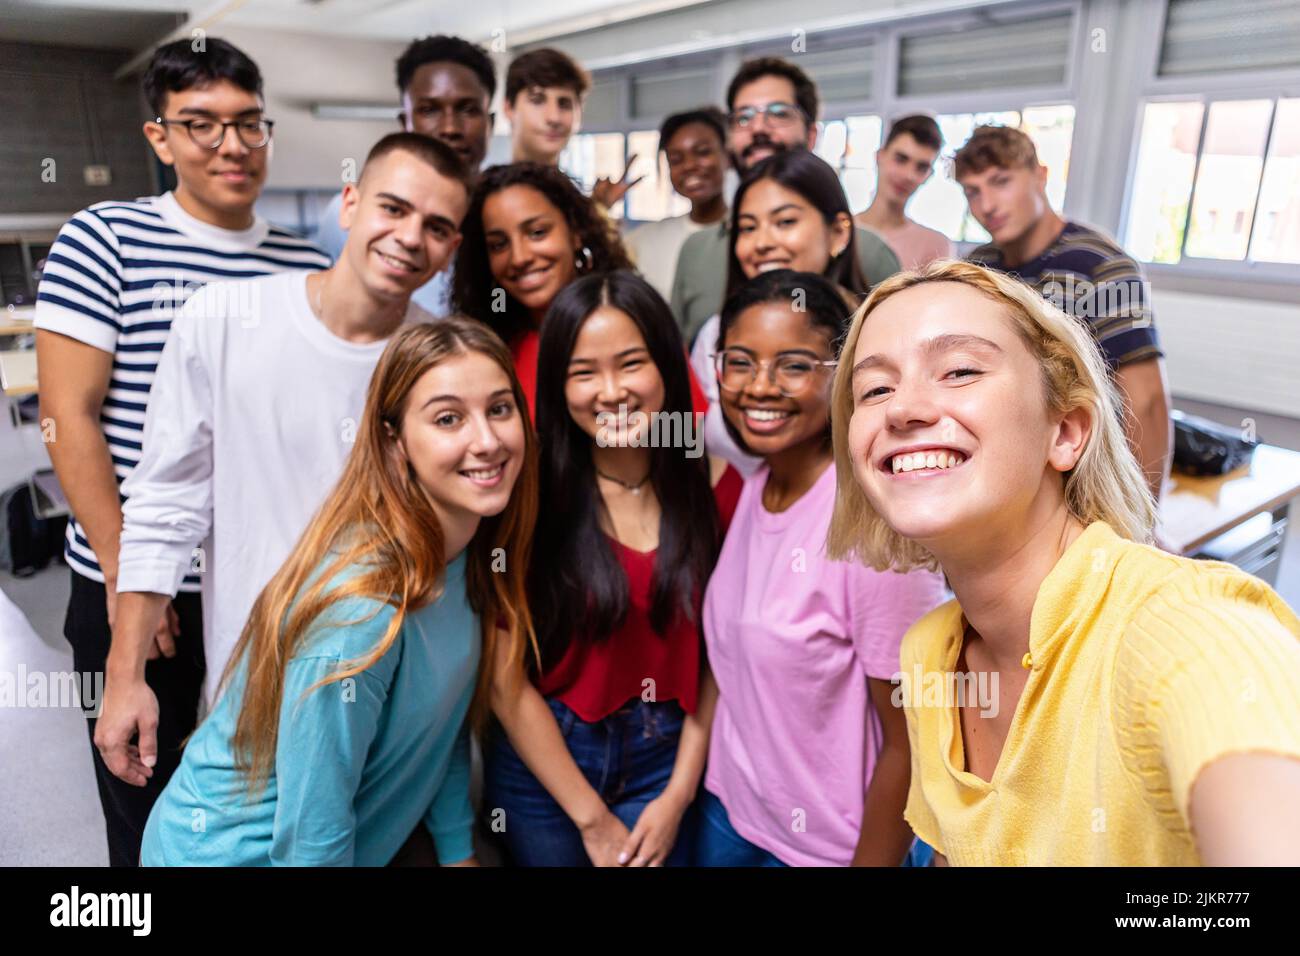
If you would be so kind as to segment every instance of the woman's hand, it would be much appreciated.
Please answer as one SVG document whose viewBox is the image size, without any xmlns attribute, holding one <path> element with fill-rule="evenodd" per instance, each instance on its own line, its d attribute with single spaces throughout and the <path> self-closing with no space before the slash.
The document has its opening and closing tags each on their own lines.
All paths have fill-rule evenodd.
<svg viewBox="0 0 1300 956">
<path fill-rule="evenodd" d="M 627 866 L 662 866 L 675 844 L 681 820 L 689 803 L 670 790 L 666 790 L 659 797 L 649 802 L 640 815 L 619 856 L 619 862 Z"/>
<path fill-rule="evenodd" d="M 584 848 L 593 865 L 599 867 L 613 867 L 620 866 L 621 862 L 618 855 L 628 840 L 629 832 L 620 819 L 606 808 L 591 824 L 580 827 Z"/>
</svg>

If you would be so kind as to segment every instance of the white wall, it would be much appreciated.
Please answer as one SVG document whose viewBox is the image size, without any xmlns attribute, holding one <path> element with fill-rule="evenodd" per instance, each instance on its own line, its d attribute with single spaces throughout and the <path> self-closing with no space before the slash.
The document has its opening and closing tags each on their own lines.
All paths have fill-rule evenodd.
<svg viewBox="0 0 1300 956">
<path fill-rule="evenodd" d="M 1300 306 L 1295 304 L 1160 290 L 1157 286 L 1151 293 L 1155 319 L 1165 353 L 1171 389 L 1175 395 L 1300 418 Z"/>
<path fill-rule="evenodd" d="M 407 42 L 340 39 L 335 37 L 230 26 L 215 32 L 247 52 L 263 71 L 268 117 L 275 121 L 274 148 L 267 188 L 341 188 L 343 159 L 361 162 L 376 139 L 397 129 L 395 63 Z M 393 102 L 394 118 L 391 122 L 320 120 L 313 117 L 309 105 L 315 101 L 370 103 Z"/>
</svg>

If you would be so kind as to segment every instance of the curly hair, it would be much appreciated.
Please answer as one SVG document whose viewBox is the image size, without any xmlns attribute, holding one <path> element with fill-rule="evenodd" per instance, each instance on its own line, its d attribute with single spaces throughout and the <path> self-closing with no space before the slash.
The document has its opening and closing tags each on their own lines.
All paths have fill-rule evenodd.
<svg viewBox="0 0 1300 956">
<path fill-rule="evenodd" d="M 452 62 L 465 67 L 475 74 L 487 95 L 489 102 L 495 96 L 497 84 L 493 62 L 487 51 L 481 46 L 455 36 L 437 35 L 414 40 L 408 46 L 396 62 L 396 79 L 399 92 L 405 94 L 417 70 L 425 64 L 436 62 Z"/>
<path fill-rule="evenodd" d="M 497 295 L 498 282 L 491 271 L 482 218 L 484 205 L 490 196 L 512 186 L 528 187 L 539 193 L 562 214 L 568 227 L 579 239 L 582 248 L 590 252 L 590 262 L 583 271 L 608 271 L 632 268 L 632 263 L 612 225 L 568 176 L 557 168 L 533 163 L 516 163 L 489 167 L 480 175 L 461 229 L 462 239 L 454 265 L 452 299 L 455 309 L 485 322 L 509 344 L 518 333 L 535 325 L 524 306 L 503 290 Z"/>
</svg>

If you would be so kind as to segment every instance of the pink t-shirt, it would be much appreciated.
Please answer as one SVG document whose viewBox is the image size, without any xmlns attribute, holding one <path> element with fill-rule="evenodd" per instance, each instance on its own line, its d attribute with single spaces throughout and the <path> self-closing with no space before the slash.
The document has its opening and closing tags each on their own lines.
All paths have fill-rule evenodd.
<svg viewBox="0 0 1300 956">
<path fill-rule="evenodd" d="M 933 572 L 878 572 L 857 564 L 828 561 L 823 554 L 835 495 L 835 468 L 829 465 L 811 489 L 788 510 L 776 515 L 763 509 L 762 494 L 769 472 L 765 466 L 747 480 L 706 593 L 703 615 L 709 663 L 720 689 L 704 786 L 721 800 L 737 833 L 791 865 L 849 865 L 858 840 L 865 796 L 880 741 L 880 725 L 868 695 L 867 677 L 890 679 L 899 671 L 899 644 L 908 627 L 943 600 L 942 578 Z"/>
</svg>

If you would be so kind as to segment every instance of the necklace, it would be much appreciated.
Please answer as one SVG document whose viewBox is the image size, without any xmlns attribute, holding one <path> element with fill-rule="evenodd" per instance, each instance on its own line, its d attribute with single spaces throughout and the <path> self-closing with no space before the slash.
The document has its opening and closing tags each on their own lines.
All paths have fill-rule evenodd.
<svg viewBox="0 0 1300 956">
<path fill-rule="evenodd" d="M 598 476 L 621 486 L 634 495 L 640 495 L 640 491 L 642 487 L 648 481 L 650 476 L 649 472 L 641 479 L 634 483 L 630 483 L 614 476 L 609 475 L 598 469 L 595 470 Z"/>
</svg>

